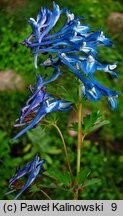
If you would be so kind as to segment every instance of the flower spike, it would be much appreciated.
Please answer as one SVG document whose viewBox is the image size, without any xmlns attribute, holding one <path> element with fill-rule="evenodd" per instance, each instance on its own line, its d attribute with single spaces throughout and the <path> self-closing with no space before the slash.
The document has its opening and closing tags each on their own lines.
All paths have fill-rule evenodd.
<svg viewBox="0 0 123 216">
<path fill-rule="evenodd" d="M 82 23 L 83 17 L 77 17 L 66 8 L 60 9 L 58 5 L 53 1 L 53 10 L 51 11 L 44 6 L 38 14 L 36 21 L 33 18 L 27 19 L 32 28 L 31 34 L 24 40 L 23 44 L 27 47 L 31 49 L 34 59 L 34 64 L 37 69 L 37 63 L 38 55 L 43 55 L 48 54 L 50 57 L 40 64 L 46 67 L 56 67 L 56 68 L 51 79 L 43 81 L 44 84 L 49 82 L 60 75 L 56 74 L 61 64 L 65 65 L 73 72 L 75 76 L 81 80 L 82 84 L 82 95 L 86 96 L 89 100 L 98 101 L 103 96 L 107 97 L 108 102 L 112 109 L 115 109 L 117 105 L 116 101 L 116 97 L 119 93 L 109 89 L 98 82 L 92 75 L 97 71 L 102 71 L 110 74 L 115 78 L 119 77 L 118 76 L 115 70 L 117 63 L 109 64 L 103 63 L 98 59 L 97 54 L 97 47 L 102 46 L 111 47 L 112 43 L 109 38 L 106 37 L 101 28 L 97 31 L 91 31 L 89 26 Z M 51 29 L 52 30 L 59 19 L 61 14 L 65 13 L 66 20 L 58 31 L 52 34 L 50 34 Z M 36 113 L 39 110 L 38 107 L 34 107 Z M 47 98 L 43 95 L 41 101 Z M 41 103 L 43 102 L 39 102 L 38 105 Z M 31 108 L 33 112 L 35 111 Z M 40 92 L 41 95 L 41 89 Z M 25 108 L 24 111 L 25 114 Z"/>
</svg>

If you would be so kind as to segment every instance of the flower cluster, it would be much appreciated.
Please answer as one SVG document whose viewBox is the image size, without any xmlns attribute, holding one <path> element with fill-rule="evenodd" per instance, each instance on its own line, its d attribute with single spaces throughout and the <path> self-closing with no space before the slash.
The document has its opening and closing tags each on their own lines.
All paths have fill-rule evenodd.
<svg viewBox="0 0 123 216">
<path fill-rule="evenodd" d="M 111 47 L 112 43 L 109 39 L 105 37 L 102 30 L 96 31 L 98 32 L 91 31 L 89 25 L 81 24 L 80 20 L 85 18 L 83 17 L 76 17 L 66 8 L 61 10 L 57 4 L 53 1 L 53 10 L 51 11 L 45 7 L 43 7 L 37 16 L 36 20 L 32 18 L 28 19 L 27 20 L 30 25 L 32 29 L 32 33 L 21 43 L 31 49 L 34 57 L 34 65 L 37 69 L 37 58 L 39 54 L 53 53 L 40 65 L 49 66 L 59 66 L 63 64 L 70 68 L 77 78 L 81 81 L 82 85 L 82 97 L 85 97 L 91 101 L 96 101 L 100 100 L 102 96 L 106 96 L 109 104 L 113 110 L 116 108 L 117 104 L 116 98 L 119 93 L 101 85 L 94 77 L 93 75 L 95 71 L 102 71 L 110 74 L 117 79 L 117 73 L 113 70 L 117 67 L 117 63 L 109 64 L 104 64 L 98 59 L 96 55 L 98 46 L 102 46 Z M 62 13 L 66 13 L 66 21 L 59 31 L 53 34 L 48 34 L 56 24 L 59 18 Z"/>
<path fill-rule="evenodd" d="M 17 134 L 12 140 L 13 141 L 22 135 L 28 130 L 35 127 L 42 118 L 48 113 L 54 112 L 58 110 L 61 111 L 66 111 L 70 109 L 72 105 L 72 103 L 68 101 L 60 99 L 61 98 L 55 99 L 53 95 L 46 93 L 46 88 L 44 85 L 56 79 L 60 74 L 60 72 L 58 68 L 56 66 L 52 75 L 49 79 L 45 80 L 45 79 L 47 76 L 41 77 L 40 75 L 36 74 L 36 84 L 34 88 L 32 88 L 32 86 L 29 87 L 30 91 L 32 94 L 28 99 L 25 106 L 21 109 L 21 113 L 20 118 L 16 120 L 16 124 L 13 125 L 16 127 L 27 125 L 24 129 Z"/>
<path fill-rule="evenodd" d="M 42 170 L 42 166 L 45 162 L 45 160 L 43 160 L 39 161 L 39 157 L 37 153 L 34 159 L 31 163 L 27 163 L 22 170 L 19 165 L 16 169 L 15 175 L 9 180 L 9 187 L 10 189 L 14 188 L 14 186 L 15 182 L 23 176 L 24 176 L 29 173 L 29 175 L 27 181 L 23 186 L 19 192 L 14 198 L 15 201 L 30 185 L 35 179 L 41 171 Z M 15 189 L 13 190 L 12 190 L 6 193 L 7 194 L 11 193 L 17 190 Z"/>
</svg>

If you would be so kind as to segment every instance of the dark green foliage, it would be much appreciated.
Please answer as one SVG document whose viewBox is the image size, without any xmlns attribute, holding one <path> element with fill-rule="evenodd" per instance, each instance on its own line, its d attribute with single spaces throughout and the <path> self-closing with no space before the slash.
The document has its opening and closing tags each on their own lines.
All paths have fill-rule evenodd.
<svg viewBox="0 0 123 216">
<path fill-rule="evenodd" d="M 83 120 L 84 124 L 83 125 L 83 132 L 85 135 L 90 133 L 94 131 L 107 124 L 109 124 L 109 121 L 107 120 L 103 120 L 103 117 L 101 113 L 100 115 L 100 111 L 96 112 L 92 112 L 92 114 L 88 115 L 85 116 Z"/>
<path fill-rule="evenodd" d="M 54 137 L 50 136 L 50 135 L 47 131 L 46 129 L 44 132 L 44 128 L 43 130 L 39 125 L 36 129 L 29 131 L 28 132 L 28 137 L 32 144 L 32 148 L 30 153 L 27 153 L 25 156 L 25 158 L 32 158 L 32 154 L 36 154 L 38 151 L 41 155 L 41 159 L 42 158 L 46 160 L 48 164 L 52 164 L 53 162 L 52 156 L 55 155 L 59 156 L 60 152 L 61 154 L 61 149 L 56 147 L 54 144 Z"/>
<path fill-rule="evenodd" d="M 0 199 L 6 199 L 6 196 L 4 196 L 4 193 L 7 192 L 8 188 L 7 190 L 8 180 L 9 180 L 11 175 L 12 175 L 13 172 L 13 175 L 15 171 L 15 167 L 20 163 L 21 159 L 20 157 L 14 158 L 11 157 L 11 150 L 10 141 L 7 137 L 7 133 L 4 132 L 0 130 L 0 191 L 2 191 L 2 193 L 0 193 Z M 10 200 L 12 198 L 11 194 L 10 196 Z M 14 167 L 13 165 L 14 163 Z"/>
<path fill-rule="evenodd" d="M 56 170 L 54 171 L 49 171 L 45 172 L 45 175 L 49 176 L 56 180 L 56 183 L 62 186 L 63 188 L 63 186 L 66 187 L 70 188 L 70 187 L 72 183 L 71 179 L 70 174 L 69 172 L 63 172 Z"/>
<path fill-rule="evenodd" d="M 104 118 L 102 114 L 100 114 L 100 111 L 96 112 L 95 111 L 90 114 L 88 114 L 83 118 L 82 129 L 83 135 L 85 136 L 93 132 L 101 127 L 110 123 L 108 120 L 104 120 Z M 73 123 L 72 123 L 70 127 L 71 130 L 76 131 L 77 131 L 78 126 L 77 122 Z"/>
</svg>

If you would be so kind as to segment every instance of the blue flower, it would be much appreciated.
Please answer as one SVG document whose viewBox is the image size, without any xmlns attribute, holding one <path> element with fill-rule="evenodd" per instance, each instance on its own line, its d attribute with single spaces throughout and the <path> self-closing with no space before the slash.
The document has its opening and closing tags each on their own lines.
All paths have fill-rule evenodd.
<svg viewBox="0 0 123 216">
<path fill-rule="evenodd" d="M 30 162 L 29 164 L 28 162 L 22 170 L 20 170 L 20 166 L 18 166 L 17 165 L 15 174 L 9 181 L 9 188 L 11 188 L 12 184 L 18 179 L 26 174 L 30 171 L 31 166 Z"/>
<path fill-rule="evenodd" d="M 95 45 L 101 45 L 109 47 L 112 46 L 112 43 L 109 38 L 106 38 L 102 30 L 97 31 L 99 32 L 91 32 L 87 35 L 86 40 L 86 42 L 89 42 Z"/>
<path fill-rule="evenodd" d="M 109 64 L 105 65 L 101 64 L 97 66 L 97 70 L 102 70 L 100 71 L 106 72 L 110 74 L 115 78 L 118 78 L 118 74 L 114 71 L 113 70 L 117 67 L 117 63 L 113 63 L 115 64 Z"/>
<path fill-rule="evenodd" d="M 117 95 L 115 96 L 109 96 L 108 98 L 108 102 L 112 109 L 113 110 L 115 110 L 117 106 L 117 100 L 116 99 Z"/>
<path fill-rule="evenodd" d="M 44 99 L 45 98 L 46 100 L 47 94 L 45 94 L 45 89 L 46 89 L 44 85 L 49 83 L 55 80 L 60 75 L 60 71 L 59 68 L 55 67 L 55 68 L 52 75 L 49 79 L 46 80 L 44 79 L 48 76 L 46 75 L 43 77 L 42 77 L 38 74 L 36 74 L 36 84 L 34 90 L 35 90 L 33 93 L 33 90 L 31 86 L 29 87 L 30 91 L 32 94 L 29 98 L 26 103 L 26 106 L 21 109 L 21 115 L 19 119 L 19 123 L 21 123 L 23 120 L 30 112 L 35 110 L 41 103 Z"/>
<path fill-rule="evenodd" d="M 49 32 L 54 26 L 58 20 L 60 16 L 61 12 L 59 7 L 54 1 L 53 4 L 53 9 L 52 14 L 50 11 L 49 15 L 50 17 L 47 16 L 47 18 L 49 22 L 45 29 L 42 33 L 39 38 L 39 42 L 41 42 L 44 36 L 49 33 Z"/>
<path fill-rule="evenodd" d="M 90 75 L 88 74 L 93 73 L 96 71 L 97 67 L 95 57 L 94 59 L 93 55 L 88 55 L 87 58 L 81 61 L 80 68 L 86 75 Z"/>
<path fill-rule="evenodd" d="M 102 95 L 99 89 L 97 88 L 99 87 L 94 86 L 91 82 L 87 84 L 83 84 L 82 82 L 81 86 L 82 94 L 83 99 L 84 97 L 88 97 L 86 98 L 91 101 L 95 101 L 95 102 L 99 100 L 102 96 Z"/>
<path fill-rule="evenodd" d="M 49 113 L 57 111 L 57 110 L 62 111 L 69 111 L 67 110 L 71 109 L 72 104 L 71 102 L 59 99 L 54 99 L 54 97 L 50 95 L 46 95 L 46 96 L 40 106 L 35 109 L 34 109 L 32 113 L 36 113 L 36 114 L 33 120 L 21 131 L 11 140 L 13 141 L 22 135 L 28 130 L 35 127 L 44 116 Z M 21 125 L 17 124 L 14 126 L 22 126 L 28 123 L 26 121 L 24 118 L 22 123 L 22 120 L 20 124 Z"/>
<path fill-rule="evenodd" d="M 52 75 L 49 79 L 45 80 L 43 80 L 46 76 L 46 75 L 42 78 L 40 75 L 36 74 L 36 84 L 34 90 L 35 90 L 33 93 L 33 88 L 31 87 L 30 86 L 32 95 L 27 101 L 26 104 L 21 110 L 21 114 L 20 118 L 17 119 L 15 124 L 13 125 L 16 127 L 27 125 L 24 129 L 17 134 L 12 140 L 13 141 L 17 138 L 21 136 L 23 134 L 28 130 L 35 127 L 42 118 L 48 113 L 58 111 L 56 110 L 62 111 L 66 111 L 70 109 L 72 105 L 72 103 L 68 101 L 60 99 L 56 99 L 51 95 L 46 93 L 44 84 L 46 84 L 50 82 L 55 80 L 60 74 L 60 71 L 56 66 Z M 32 116 L 33 114 L 33 118 Z"/>
<path fill-rule="evenodd" d="M 29 173 L 28 179 L 19 192 L 14 198 L 15 201 L 26 189 L 27 189 L 36 178 L 41 171 L 42 170 L 42 166 L 45 162 L 45 160 L 43 160 L 39 161 L 39 157 L 37 153 L 34 159 L 31 163 L 27 163 L 23 169 L 21 170 L 19 166 L 16 169 L 15 175 L 9 180 L 9 188 L 11 189 L 16 181 L 22 177 L 23 176 Z M 16 190 L 13 190 L 7 193 L 5 194 L 8 194 Z"/>
<path fill-rule="evenodd" d="M 32 36 L 33 36 L 38 40 L 36 41 L 41 42 L 44 36 L 51 30 L 58 20 L 61 13 L 58 5 L 54 2 L 53 3 L 53 10 L 52 12 L 45 7 L 42 8 L 40 12 L 39 12 L 37 16 L 37 20 L 36 20 L 32 18 L 28 19 L 26 17 L 26 19 L 30 25 L 32 29 Z"/>
</svg>

